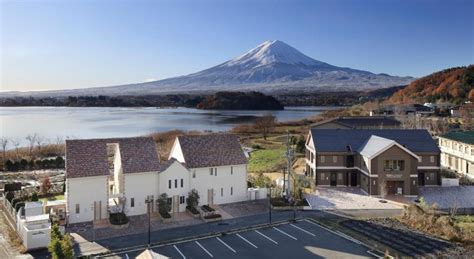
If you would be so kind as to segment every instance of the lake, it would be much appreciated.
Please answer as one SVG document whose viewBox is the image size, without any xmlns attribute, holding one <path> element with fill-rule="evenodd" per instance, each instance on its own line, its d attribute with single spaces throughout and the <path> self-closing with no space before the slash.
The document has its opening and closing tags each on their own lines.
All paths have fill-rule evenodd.
<svg viewBox="0 0 474 259">
<path fill-rule="evenodd" d="M 316 115 L 326 110 L 335 109 L 335 107 L 288 107 L 280 111 L 245 111 L 223 110 L 202 110 L 190 108 L 138 108 L 82 107 L 0 107 L 0 136 L 12 139 L 16 139 L 25 143 L 25 137 L 30 134 L 36 133 L 44 138 L 52 140 L 60 137 L 69 139 L 76 138 L 94 138 L 127 137 L 177 129 L 189 131 L 189 130 L 212 131 L 216 132 L 228 130 L 239 124 L 250 123 L 258 116 L 270 113 L 277 117 L 278 121 L 289 121 L 302 119 Z"/>
</svg>

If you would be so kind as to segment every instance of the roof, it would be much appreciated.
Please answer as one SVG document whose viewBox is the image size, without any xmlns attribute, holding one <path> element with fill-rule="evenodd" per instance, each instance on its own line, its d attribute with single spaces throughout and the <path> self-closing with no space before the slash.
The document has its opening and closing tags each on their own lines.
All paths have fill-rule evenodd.
<svg viewBox="0 0 474 259">
<path fill-rule="evenodd" d="M 474 131 L 459 131 L 457 132 L 453 132 L 447 133 L 441 136 L 441 137 L 457 141 L 469 144 L 474 144 Z"/>
<path fill-rule="evenodd" d="M 159 171 L 160 167 L 159 159 L 157 154 L 154 140 L 150 137 L 136 137 L 132 138 L 121 138 L 99 139 L 66 140 L 66 178 L 72 178 L 109 175 L 107 151 L 107 144 L 118 144 L 121 158 L 123 173 L 133 173 L 142 172 Z"/>
<path fill-rule="evenodd" d="M 210 135 L 191 135 L 179 136 L 177 137 L 182 150 L 185 163 L 188 168 L 198 168 L 214 166 L 219 166 L 234 165 L 247 164 L 247 160 L 245 155 L 239 142 L 238 137 L 230 134 L 212 134 Z"/>
<path fill-rule="evenodd" d="M 315 148 L 319 152 L 346 152 L 349 150 L 361 150 L 372 135 L 374 135 L 391 140 L 396 141 L 397 143 L 415 153 L 422 152 L 434 152 L 439 153 L 440 151 L 437 145 L 427 130 L 405 129 L 312 129 L 311 131 Z"/>
<path fill-rule="evenodd" d="M 341 117 L 329 119 L 312 125 L 314 127 L 328 123 L 336 123 L 346 127 L 356 129 L 356 128 L 373 127 L 396 127 L 400 125 L 400 122 L 396 119 L 384 116 L 352 116 L 348 117 Z"/>
<path fill-rule="evenodd" d="M 140 254 L 135 258 L 140 259 L 162 259 L 171 258 L 166 256 L 165 256 L 155 252 L 149 249 L 146 249 Z"/>
<path fill-rule="evenodd" d="M 374 135 L 373 135 L 364 143 L 366 144 L 362 145 L 358 151 L 361 155 L 367 158 L 371 159 L 377 156 L 386 150 L 393 146 L 397 146 L 411 155 L 418 159 L 420 158 L 415 154 L 395 141 L 390 139 L 385 138 Z"/>
<path fill-rule="evenodd" d="M 35 202 L 26 202 L 25 205 L 25 209 L 34 208 L 41 208 L 43 207 L 43 203 L 39 201 Z"/>
</svg>

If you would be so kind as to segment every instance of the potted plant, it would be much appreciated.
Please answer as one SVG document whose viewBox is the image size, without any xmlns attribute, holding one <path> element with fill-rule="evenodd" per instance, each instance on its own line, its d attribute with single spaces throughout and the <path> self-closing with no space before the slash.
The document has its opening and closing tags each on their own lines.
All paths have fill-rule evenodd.
<svg viewBox="0 0 474 259">
<path fill-rule="evenodd" d="M 199 218 L 200 217 L 200 213 L 198 209 L 199 199 L 200 198 L 198 193 L 197 190 L 193 189 L 189 192 L 187 199 L 186 200 L 187 204 L 186 209 L 189 214 L 193 217 L 195 218 Z"/>
</svg>

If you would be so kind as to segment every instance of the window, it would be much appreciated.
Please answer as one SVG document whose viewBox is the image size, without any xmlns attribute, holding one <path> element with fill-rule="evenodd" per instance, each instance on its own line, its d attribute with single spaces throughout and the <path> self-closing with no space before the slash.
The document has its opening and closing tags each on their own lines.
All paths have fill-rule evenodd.
<svg viewBox="0 0 474 259">
<path fill-rule="evenodd" d="M 172 187 L 172 182 L 173 181 L 169 180 L 168 188 L 171 189 Z"/>
<path fill-rule="evenodd" d="M 178 181 L 176 178 L 174 181 L 175 188 L 179 187 L 178 186 Z"/>
<path fill-rule="evenodd" d="M 231 187 L 230 191 L 230 195 L 233 195 L 233 187 Z"/>
<path fill-rule="evenodd" d="M 325 177 L 324 173 L 321 173 L 320 176 L 320 180 L 324 180 L 325 178 Z"/>
<path fill-rule="evenodd" d="M 334 164 L 335 163 L 337 162 L 337 156 L 333 156 L 332 159 Z"/>
<path fill-rule="evenodd" d="M 131 198 L 130 202 L 130 206 L 133 207 L 134 207 L 134 198 Z"/>
<path fill-rule="evenodd" d="M 196 178 L 196 172 L 197 171 L 193 170 L 192 178 Z"/>
<path fill-rule="evenodd" d="M 420 164 L 423 160 L 423 156 L 420 156 Z"/>
<path fill-rule="evenodd" d="M 320 162 L 324 163 L 325 161 L 325 156 L 320 156 Z"/>
<path fill-rule="evenodd" d="M 185 202 L 185 196 L 180 196 L 180 204 L 184 204 Z"/>
<path fill-rule="evenodd" d="M 342 173 L 338 173 L 338 180 L 341 181 L 343 180 L 343 174 Z"/>
<path fill-rule="evenodd" d="M 217 168 L 214 168 L 214 175 L 217 176 Z"/>
<path fill-rule="evenodd" d="M 75 207 L 76 214 L 80 214 L 80 204 L 76 204 L 76 209 Z"/>
<path fill-rule="evenodd" d="M 185 187 L 184 186 L 184 180 L 182 179 L 181 178 L 180 183 L 181 188 Z"/>
<path fill-rule="evenodd" d="M 232 169 L 230 171 L 232 176 L 233 174 L 233 168 L 232 165 L 230 169 Z"/>
<path fill-rule="evenodd" d="M 430 156 L 430 162 L 433 163 L 435 162 L 435 157 L 434 156 Z"/>
<path fill-rule="evenodd" d="M 213 168 L 210 168 L 210 175 L 213 175 Z"/>
<path fill-rule="evenodd" d="M 385 160 L 384 166 L 384 170 L 387 171 L 400 171 L 404 170 L 404 160 Z"/>
<path fill-rule="evenodd" d="M 223 195 L 223 188 L 221 188 L 221 198 Z"/>
</svg>

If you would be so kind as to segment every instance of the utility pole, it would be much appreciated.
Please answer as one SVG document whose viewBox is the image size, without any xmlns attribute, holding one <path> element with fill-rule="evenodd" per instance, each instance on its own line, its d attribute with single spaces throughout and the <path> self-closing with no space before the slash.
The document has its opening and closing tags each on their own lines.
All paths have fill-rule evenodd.
<svg viewBox="0 0 474 259">
<path fill-rule="evenodd" d="M 147 196 L 145 203 L 147 204 L 148 218 L 148 248 L 150 248 L 151 244 L 151 206 L 153 202 L 154 201 L 153 196 Z"/>
</svg>

